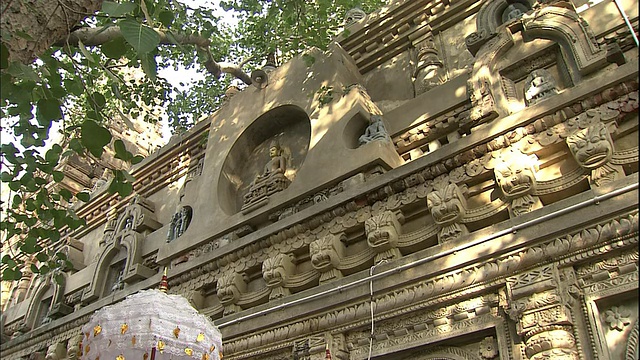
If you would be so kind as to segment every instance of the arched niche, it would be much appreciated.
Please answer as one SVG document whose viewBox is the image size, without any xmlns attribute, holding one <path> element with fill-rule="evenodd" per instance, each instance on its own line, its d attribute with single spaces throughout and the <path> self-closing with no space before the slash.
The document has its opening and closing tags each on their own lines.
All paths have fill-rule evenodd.
<svg viewBox="0 0 640 360">
<path fill-rule="evenodd" d="M 27 329 L 34 329 L 44 324 L 43 320 L 47 318 L 52 319 L 56 316 L 52 317 L 51 318 L 52 310 L 55 306 L 63 301 L 64 287 L 64 280 L 62 284 L 55 283 L 52 279 L 52 274 L 48 274 L 39 281 L 35 287 L 24 319 L 24 323 Z"/>
<path fill-rule="evenodd" d="M 82 298 L 83 303 L 87 303 L 104 296 L 107 279 L 112 272 L 113 265 L 120 260 L 118 256 L 123 250 L 124 263 L 122 274 L 122 282 L 131 283 L 150 277 L 156 272 L 142 265 L 142 241 L 146 232 L 159 229 L 160 225 L 155 219 L 153 204 L 140 196 L 136 196 L 117 219 L 114 233 L 107 238 L 104 246 L 100 253 L 92 279 Z"/>
<path fill-rule="evenodd" d="M 513 27 L 513 22 L 509 24 L 500 24 L 495 28 L 495 32 L 480 42 L 475 54 L 476 57 L 468 84 L 468 89 L 473 107 L 470 118 L 472 126 L 491 120 L 499 116 L 505 116 L 523 107 L 505 91 L 513 87 L 509 80 L 502 77 L 497 66 L 498 61 L 511 50 L 515 43 L 512 31 L 521 30 L 523 40 L 527 42 L 537 39 L 545 39 L 555 41 L 560 47 L 562 64 L 568 71 L 569 81 L 574 85 L 581 81 L 582 76 L 598 69 L 606 64 L 606 52 L 599 48 L 586 23 L 574 10 L 559 6 L 549 5 L 523 15 L 517 22 L 519 26 Z M 484 27 L 472 34 L 466 40 L 468 46 L 474 35 L 485 34 L 492 29 L 508 4 L 502 0 L 495 0 L 485 5 L 484 20 L 477 22 Z"/>
<path fill-rule="evenodd" d="M 248 190 L 251 183 L 257 175 L 262 173 L 264 166 L 270 158 L 269 153 L 269 146 L 273 140 L 277 140 L 286 160 L 287 170 L 285 174 L 290 181 L 294 180 L 296 173 L 301 166 L 308 152 L 311 135 L 311 124 L 307 113 L 300 107 L 293 105 L 284 105 L 275 108 L 263 114 L 250 124 L 237 139 L 226 158 L 221 171 L 217 190 L 220 206 L 227 214 L 232 215 L 240 211 L 243 204 L 243 196 Z"/>
<path fill-rule="evenodd" d="M 439 346 L 433 349 L 420 351 L 413 354 L 405 358 L 402 358 L 402 360 L 481 360 L 483 359 L 479 356 L 471 353 L 461 348 L 449 346 Z"/>
</svg>

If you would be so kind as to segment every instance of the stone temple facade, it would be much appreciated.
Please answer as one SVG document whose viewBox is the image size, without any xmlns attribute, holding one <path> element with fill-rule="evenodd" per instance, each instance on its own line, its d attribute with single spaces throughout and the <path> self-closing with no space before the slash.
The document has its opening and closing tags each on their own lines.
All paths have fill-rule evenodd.
<svg viewBox="0 0 640 360">
<path fill-rule="evenodd" d="M 186 134 L 176 138 L 131 170 L 136 178 L 135 193 L 125 200 L 101 191 L 76 211 L 87 220 L 87 227 L 68 234 L 63 248 L 76 265 L 61 284 L 27 275 L 18 283 L 3 289 L 2 359 L 76 359 L 81 327 L 94 311 L 140 290 L 157 287 L 166 266 L 171 292 L 183 295 L 202 313 L 212 318 L 224 335 L 224 359 L 325 359 L 327 348 L 333 359 L 481 360 L 490 359 L 638 359 L 638 46 L 632 29 L 637 29 L 638 10 L 636 1 L 415 0 L 395 1 L 374 14 L 352 13 L 345 33 L 325 52 L 313 49 L 266 74 L 259 85 L 229 92 L 225 105 Z"/>
</svg>

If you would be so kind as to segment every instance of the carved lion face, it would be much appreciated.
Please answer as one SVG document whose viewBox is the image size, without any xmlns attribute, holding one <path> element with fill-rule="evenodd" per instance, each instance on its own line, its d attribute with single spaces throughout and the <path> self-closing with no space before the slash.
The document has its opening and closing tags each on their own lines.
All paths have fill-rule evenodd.
<svg viewBox="0 0 640 360">
<path fill-rule="evenodd" d="M 384 251 L 397 246 L 398 238 L 398 231 L 399 225 L 397 220 L 395 214 L 390 211 L 386 211 L 365 221 L 365 230 L 367 237 L 367 242 L 370 247 L 376 250 Z"/>
<path fill-rule="evenodd" d="M 430 211 L 436 224 L 441 225 L 445 225 L 457 222 L 462 218 L 465 212 L 465 201 L 458 187 L 454 184 L 448 184 L 444 189 L 431 192 L 427 196 L 427 204 Z"/>
<path fill-rule="evenodd" d="M 496 182 L 507 199 L 515 198 L 532 193 L 535 189 L 536 181 L 533 168 L 529 163 L 520 161 L 512 161 L 510 162 L 500 162 L 496 165 L 494 170 Z M 517 159 L 521 161 L 524 157 Z"/>
<path fill-rule="evenodd" d="M 238 275 L 234 273 L 230 274 L 226 274 L 218 278 L 217 287 L 217 295 L 219 299 L 222 304 L 229 304 L 234 302 L 238 299 L 240 294 L 240 290 L 238 287 Z"/>
<path fill-rule="evenodd" d="M 287 255 L 281 254 L 271 258 L 267 258 L 262 265 L 262 274 L 267 286 L 270 287 L 283 286 L 286 280 L 287 276 L 286 261 L 287 263 Z"/>
<path fill-rule="evenodd" d="M 332 243 L 333 237 L 330 235 L 319 239 L 311 243 L 309 248 L 310 252 L 312 266 L 316 269 L 321 271 L 330 269 L 336 266 L 339 262 L 338 255 Z"/>
<path fill-rule="evenodd" d="M 613 153 L 613 144 L 607 128 L 603 123 L 595 123 L 587 128 L 579 131 L 571 136 L 567 137 L 567 144 L 572 154 L 580 166 L 586 169 L 594 169 L 599 167 L 609 161 Z"/>
</svg>

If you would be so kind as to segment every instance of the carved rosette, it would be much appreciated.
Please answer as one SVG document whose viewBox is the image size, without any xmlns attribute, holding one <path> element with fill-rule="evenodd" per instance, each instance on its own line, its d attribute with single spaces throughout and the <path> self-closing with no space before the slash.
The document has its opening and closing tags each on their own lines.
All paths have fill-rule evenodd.
<svg viewBox="0 0 640 360">
<path fill-rule="evenodd" d="M 375 263 L 384 260 L 391 260 L 399 258 L 401 255 L 397 247 L 399 236 L 401 230 L 397 215 L 391 211 L 385 211 L 373 216 L 365 221 L 365 231 L 367 238 L 367 244 L 376 252 Z"/>
<path fill-rule="evenodd" d="M 345 236 L 343 232 L 341 235 L 329 234 L 310 243 L 309 248 L 312 267 L 321 273 L 320 279 L 320 283 L 324 283 L 336 279 L 342 278 L 342 274 L 340 270 L 337 269 L 345 252 L 345 248 L 341 240 Z"/>
<path fill-rule="evenodd" d="M 507 279 L 508 308 L 507 312 L 516 323 L 516 332 L 525 340 L 525 353 L 530 360 L 555 359 L 579 360 L 575 339 L 573 335 L 573 322 L 569 304 L 576 300 L 568 290 L 574 285 L 575 277 L 572 270 L 568 269 L 559 270 L 554 266 L 544 266 Z"/>
<path fill-rule="evenodd" d="M 534 155 L 528 156 L 516 151 L 504 151 L 498 158 L 494 170 L 495 180 L 505 199 L 510 202 L 509 213 L 512 218 L 542 207 L 542 204 L 538 197 L 533 195 L 535 192 L 537 184 L 535 174 L 537 170 L 537 157 Z"/>
<path fill-rule="evenodd" d="M 607 127 L 603 122 L 595 122 L 584 129 L 579 130 L 571 135 L 567 137 L 566 141 L 571 153 L 578 164 L 583 168 L 591 171 L 590 181 L 592 186 L 601 186 L 614 181 L 623 176 L 623 172 L 620 166 L 612 164 L 610 160 L 613 156 L 614 150 L 613 142 Z"/>
<path fill-rule="evenodd" d="M 262 263 L 262 274 L 267 286 L 271 291 L 269 298 L 271 300 L 281 298 L 290 294 L 289 290 L 285 287 L 289 277 L 294 274 L 295 266 L 292 260 L 292 256 L 288 254 L 277 254 L 276 256 L 268 258 Z"/>
<path fill-rule="evenodd" d="M 217 281 L 217 295 L 220 302 L 224 307 L 224 316 L 235 313 L 241 310 L 237 303 L 242 293 L 246 292 L 247 288 L 247 285 L 242 275 L 234 272 L 230 272 L 221 275 Z"/>
<path fill-rule="evenodd" d="M 436 224 L 439 228 L 438 239 L 440 243 L 455 239 L 468 233 L 466 226 L 460 223 L 466 211 L 466 201 L 458 186 L 452 183 L 443 186 L 437 187 L 427 195 L 427 205 Z"/>
</svg>

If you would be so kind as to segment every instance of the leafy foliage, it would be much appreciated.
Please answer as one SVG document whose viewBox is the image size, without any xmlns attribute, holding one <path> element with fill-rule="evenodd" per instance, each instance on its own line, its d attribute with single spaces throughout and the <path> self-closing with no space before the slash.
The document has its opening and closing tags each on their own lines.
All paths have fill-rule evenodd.
<svg viewBox="0 0 640 360">
<path fill-rule="evenodd" d="M 116 158 L 132 165 L 142 161 L 142 157 L 128 151 L 123 142 L 112 135 L 109 127 L 119 121 L 131 125 L 131 117 L 153 123 L 167 119 L 174 132 L 185 132 L 200 118 L 216 110 L 231 79 L 227 77 L 221 79 L 205 70 L 205 62 L 213 60 L 246 64 L 247 71 L 261 66 L 267 54 L 276 54 L 281 63 L 312 46 L 324 49 L 341 28 L 346 11 L 357 6 L 368 12 L 382 6 L 383 0 L 313 0 L 243 0 L 221 1 L 219 6 L 236 17 L 237 25 L 234 29 L 223 22 L 212 6 L 193 7 L 181 1 L 160 0 L 124 1 L 104 1 L 98 13 L 87 17 L 73 33 L 89 30 L 96 36 L 74 40 L 73 35 L 59 40 L 32 63 L 13 62 L 6 42 L 18 39 L 36 41 L 24 33 L 2 34 L 0 46 L 0 106 L 3 130 L 10 130 L 10 135 L 2 138 L 0 180 L 10 188 L 9 202 L 2 204 L 3 215 L 0 223 L 3 245 L 2 280 L 18 280 L 26 269 L 39 274 L 69 269 L 70 263 L 62 253 L 56 251 L 64 240 L 60 233 L 80 228 L 85 222 L 75 214 L 71 203 L 90 201 L 88 192 L 74 193 L 64 186 L 64 173 L 59 170 L 61 164 L 74 157 L 101 158 L 106 149 Z M 125 197 L 132 192 L 134 179 L 125 169 L 111 169 L 112 179 L 107 191 Z M 174 86 L 160 75 L 164 69 L 196 69 L 202 75 L 200 79 Z M 61 132 L 62 143 L 49 146 L 52 129 Z M 26 266 L 25 257 L 39 265 Z M 98 43 L 94 40 L 100 36 L 105 39 Z"/>
</svg>

